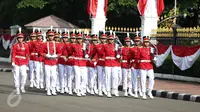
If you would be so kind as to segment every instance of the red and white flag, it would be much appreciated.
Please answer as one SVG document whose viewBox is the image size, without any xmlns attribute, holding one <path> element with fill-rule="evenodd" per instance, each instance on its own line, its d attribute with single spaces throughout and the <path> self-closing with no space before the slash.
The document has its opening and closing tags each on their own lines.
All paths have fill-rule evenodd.
<svg viewBox="0 0 200 112">
<path fill-rule="evenodd" d="M 144 15 L 147 2 L 147 0 L 139 0 L 138 3 L 138 5 L 137 6 L 141 16 L 143 16 Z M 164 0 L 158 0 L 156 1 L 157 3 L 157 13 L 159 17 L 162 13 L 165 7 L 164 4 Z"/>
<path fill-rule="evenodd" d="M 95 18 L 98 10 L 99 6 L 98 4 L 103 1 L 101 0 L 88 0 L 87 13 L 88 11 L 89 16 L 91 16 Z M 103 8 L 104 12 L 104 16 L 106 16 L 107 12 L 107 10 L 108 0 L 104 0 L 104 10 Z"/>
</svg>

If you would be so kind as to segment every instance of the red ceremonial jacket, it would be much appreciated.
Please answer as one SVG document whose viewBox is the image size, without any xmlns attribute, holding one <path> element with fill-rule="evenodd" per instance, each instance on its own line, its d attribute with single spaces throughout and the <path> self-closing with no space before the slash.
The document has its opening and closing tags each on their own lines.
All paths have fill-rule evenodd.
<svg viewBox="0 0 200 112">
<path fill-rule="evenodd" d="M 104 44 L 98 44 L 94 46 L 93 55 L 97 55 L 97 66 L 105 66 L 105 57 L 104 53 L 101 52 L 102 49 Z"/>
<path fill-rule="evenodd" d="M 44 56 L 44 64 L 47 65 L 51 65 L 52 66 L 57 65 L 58 58 L 52 59 L 46 57 L 46 54 L 48 54 L 48 46 L 49 48 L 49 54 L 52 55 L 54 54 L 54 48 L 56 50 L 55 53 L 58 57 L 60 56 L 62 52 L 61 51 L 59 48 L 59 44 L 55 43 L 57 42 L 51 41 L 49 42 L 47 42 L 43 43 L 43 44 L 42 48 L 40 52 L 40 55 Z"/>
<path fill-rule="evenodd" d="M 43 42 L 42 40 L 37 40 L 33 42 L 33 51 L 35 54 L 34 60 L 36 61 L 43 62 L 44 61 L 44 57 L 40 55 L 40 52 L 42 48 Z"/>
<path fill-rule="evenodd" d="M 34 51 L 34 47 L 33 43 L 37 40 L 32 41 L 30 40 L 26 42 L 28 44 L 30 56 L 30 60 L 36 61 L 35 60 L 36 56 L 37 56 L 35 52 Z"/>
<path fill-rule="evenodd" d="M 131 58 L 130 56 L 131 63 L 131 67 L 133 67 L 135 69 L 139 69 L 139 60 L 140 56 L 139 52 L 140 46 L 133 46 L 131 49 Z"/>
<path fill-rule="evenodd" d="M 76 66 L 86 66 L 86 59 L 84 58 L 84 54 L 83 49 L 82 51 L 83 45 L 81 44 L 73 44 L 71 45 L 71 49 L 70 53 L 73 54 L 74 58 L 74 63 L 72 63 Z"/>
<path fill-rule="evenodd" d="M 131 68 L 130 62 L 131 54 L 131 47 L 128 47 L 125 46 L 121 47 L 121 68 L 126 68 L 127 69 Z"/>
<path fill-rule="evenodd" d="M 150 47 L 142 47 L 140 48 L 139 49 L 139 69 L 148 70 L 153 69 L 152 61 L 151 61 L 153 57 L 152 56 L 150 53 L 151 51 L 150 52 Z"/>
<path fill-rule="evenodd" d="M 112 67 L 120 66 L 119 65 L 119 63 L 117 59 L 116 59 L 115 44 L 105 44 L 102 46 L 101 53 L 100 51 L 101 55 L 105 56 L 105 66 Z"/>
<path fill-rule="evenodd" d="M 11 56 L 12 58 L 12 62 L 16 63 L 14 64 L 20 66 L 24 65 L 28 66 L 29 58 L 29 49 L 27 44 L 25 43 L 17 43 L 13 45 L 12 48 Z"/>
</svg>

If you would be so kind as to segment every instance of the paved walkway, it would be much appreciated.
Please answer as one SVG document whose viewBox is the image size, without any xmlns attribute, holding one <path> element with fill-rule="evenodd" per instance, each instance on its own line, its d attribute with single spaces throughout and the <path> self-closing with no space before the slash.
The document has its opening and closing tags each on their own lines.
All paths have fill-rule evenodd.
<svg viewBox="0 0 200 112">
<path fill-rule="evenodd" d="M 171 81 L 167 80 L 155 80 L 155 84 L 154 89 L 157 90 L 164 90 L 173 92 L 184 93 L 192 94 L 196 95 L 200 95 L 200 84 L 198 84 L 186 82 Z"/>
<path fill-rule="evenodd" d="M 35 89 L 30 89 L 26 88 L 27 92 L 26 93 L 19 96 L 11 95 L 14 89 L 13 82 L 13 77 L 11 73 L 0 72 L 0 108 L 1 112 L 126 112 L 180 112 L 199 112 L 200 103 L 190 102 L 160 98 L 157 97 L 153 100 L 147 99 L 149 100 L 135 99 L 131 97 L 116 97 L 110 98 L 94 96 L 79 97 L 73 96 L 64 95 L 52 96 L 46 96 L 44 91 L 39 91 Z M 120 96 L 124 94 L 120 92 Z M 14 106 L 16 107 L 11 107 Z"/>
</svg>

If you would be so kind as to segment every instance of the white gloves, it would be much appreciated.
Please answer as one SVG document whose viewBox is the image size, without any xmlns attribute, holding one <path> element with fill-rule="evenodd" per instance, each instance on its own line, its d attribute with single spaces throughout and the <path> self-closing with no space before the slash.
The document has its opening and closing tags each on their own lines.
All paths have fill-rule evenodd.
<svg viewBox="0 0 200 112">
<path fill-rule="evenodd" d="M 89 58 L 89 55 L 87 54 L 86 53 L 85 58 Z"/>
<path fill-rule="evenodd" d="M 119 59 L 120 57 L 120 55 L 118 55 L 115 57 Z"/>
<path fill-rule="evenodd" d="M 13 61 L 12 64 L 13 68 L 15 65 L 15 63 Z"/>
<path fill-rule="evenodd" d="M 97 62 L 94 62 L 94 66 L 96 66 Z"/>
<path fill-rule="evenodd" d="M 154 63 L 156 63 L 157 59 L 156 55 L 153 59 Z"/>
<path fill-rule="evenodd" d="M 30 67 L 26 66 L 26 69 L 29 70 L 29 68 Z"/>
</svg>

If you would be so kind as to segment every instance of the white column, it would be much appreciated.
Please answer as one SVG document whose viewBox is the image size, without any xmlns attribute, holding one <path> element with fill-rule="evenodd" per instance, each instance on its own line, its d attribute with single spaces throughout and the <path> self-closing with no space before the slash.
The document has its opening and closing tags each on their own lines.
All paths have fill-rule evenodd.
<svg viewBox="0 0 200 112">
<path fill-rule="evenodd" d="M 14 26 L 10 26 L 11 34 L 11 36 L 16 35 L 17 32 L 19 28 L 22 28 L 20 26 L 16 25 Z"/>
<path fill-rule="evenodd" d="M 107 19 L 105 18 L 91 18 L 91 23 L 92 21 L 91 26 L 92 24 L 91 29 L 91 34 L 98 34 L 100 30 L 101 31 L 105 30 L 105 24 Z"/>
<path fill-rule="evenodd" d="M 141 26 L 142 30 L 141 33 L 141 37 L 146 36 L 150 36 L 153 29 L 157 29 L 158 19 L 157 9 L 157 5 L 156 1 L 158 0 L 147 0 L 146 8 L 145 9 L 144 16 L 141 16 Z"/>
<path fill-rule="evenodd" d="M 106 19 L 104 10 L 105 4 L 105 0 L 98 0 L 97 7 L 96 17 L 95 18 L 91 18 L 91 33 L 93 34 L 97 34 L 100 32 L 98 31 L 105 30 L 105 25 L 107 18 Z"/>
</svg>

